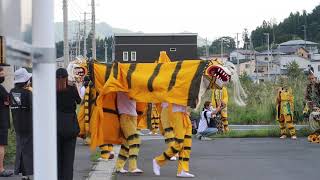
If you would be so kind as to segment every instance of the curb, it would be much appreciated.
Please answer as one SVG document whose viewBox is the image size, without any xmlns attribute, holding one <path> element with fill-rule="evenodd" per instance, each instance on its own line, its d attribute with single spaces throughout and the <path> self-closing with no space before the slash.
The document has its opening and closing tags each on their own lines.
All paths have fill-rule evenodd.
<svg viewBox="0 0 320 180">
<path fill-rule="evenodd" d="M 96 165 L 93 166 L 91 172 L 90 170 L 89 177 L 86 179 L 89 180 L 111 180 L 113 176 L 113 172 L 115 171 L 115 165 L 120 149 L 120 145 L 114 145 L 114 149 L 115 155 L 114 159 L 106 161 L 98 161 Z"/>
</svg>

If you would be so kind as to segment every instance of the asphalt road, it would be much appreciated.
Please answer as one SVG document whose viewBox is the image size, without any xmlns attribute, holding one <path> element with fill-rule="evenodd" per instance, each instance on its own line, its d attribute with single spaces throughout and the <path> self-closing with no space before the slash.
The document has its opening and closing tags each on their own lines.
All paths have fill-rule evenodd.
<svg viewBox="0 0 320 180">
<path fill-rule="evenodd" d="M 79 140 L 77 143 L 75 160 L 74 165 L 74 180 L 86 180 L 86 178 L 88 175 L 90 171 L 92 166 L 92 162 L 90 160 L 90 152 L 88 146 L 86 146 L 82 145 L 82 140 Z M 4 178 L 6 177 L 0 177 L 0 180 L 21 180 L 21 177 L 19 176 L 12 176 L 14 177 L 10 177 Z M 14 167 L 7 167 L 7 169 L 11 169 Z"/>
<path fill-rule="evenodd" d="M 259 139 L 219 139 L 211 141 L 199 141 L 194 139 L 191 158 L 191 173 L 195 173 L 197 180 L 312 180 L 319 179 L 320 175 L 320 144 L 309 144 L 305 138 L 301 138 L 296 141 L 288 139 L 282 140 L 275 138 L 263 138 Z M 116 175 L 116 180 L 167 180 L 176 178 L 176 162 L 169 162 L 166 166 L 161 169 L 161 177 L 154 176 L 152 172 L 152 160 L 154 156 L 160 154 L 162 150 L 165 146 L 162 140 L 157 139 L 153 140 L 145 140 L 142 145 L 139 160 L 139 167 L 146 172 L 140 176 Z"/>
</svg>

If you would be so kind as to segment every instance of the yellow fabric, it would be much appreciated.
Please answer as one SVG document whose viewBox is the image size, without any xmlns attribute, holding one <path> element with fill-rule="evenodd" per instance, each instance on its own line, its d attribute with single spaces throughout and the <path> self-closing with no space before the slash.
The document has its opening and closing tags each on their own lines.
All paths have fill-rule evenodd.
<svg viewBox="0 0 320 180">
<path fill-rule="evenodd" d="M 123 142 L 119 156 L 116 163 L 116 169 L 119 170 L 123 168 L 126 162 L 127 158 L 129 158 L 129 171 L 133 171 L 133 170 L 137 169 L 137 160 L 141 141 L 139 136 L 137 133 L 137 117 L 124 114 L 120 114 L 120 126 L 122 131 L 125 138 L 124 142 Z"/>
<path fill-rule="evenodd" d="M 189 171 L 189 161 L 191 152 L 192 140 L 192 127 L 191 122 L 187 114 L 186 113 L 178 112 L 174 112 L 172 117 L 174 120 L 172 121 L 172 125 L 174 130 L 175 140 L 173 143 L 168 144 L 168 147 L 163 154 L 155 158 L 158 164 L 161 166 L 165 165 L 166 161 L 170 159 L 172 157 L 176 155 L 176 153 L 179 153 L 179 157 L 177 173 L 179 173 L 183 170 L 187 172 Z"/>
<path fill-rule="evenodd" d="M 286 135 L 287 133 L 287 127 L 291 136 L 295 136 L 296 134 L 296 132 L 295 127 L 293 123 L 293 119 L 291 115 L 281 115 L 279 120 L 281 135 Z"/>
<path fill-rule="evenodd" d="M 113 145 L 111 144 L 104 144 L 106 145 L 101 145 L 99 146 L 101 150 L 101 155 L 100 157 L 104 159 L 109 159 L 112 151 L 113 151 Z"/>
<path fill-rule="evenodd" d="M 203 71 L 204 71 L 207 61 L 193 60 L 187 60 L 189 61 L 177 62 L 170 62 L 161 64 L 155 63 L 151 63 L 125 64 L 119 63 L 113 65 L 112 71 L 107 82 L 105 84 L 103 88 L 100 92 L 100 97 L 111 92 L 118 92 L 116 91 L 128 92 L 128 96 L 137 101 L 138 102 L 149 102 L 156 103 L 167 102 L 187 106 L 195 107 L 198 96 L 196 91 L 199 90 Z M 174 73 L 177 67 L 178 63 L 181 63 L 181 67 L 176 76 L 175 81 L 171 80 Z M 96 102 L 99 107 L 102 103 L 102 99 L 98 98 Z M 135 67 L 130 76 L 128 72 L 130 67 L 133 68 L 134 65 Z M 132 87 L 128 87 L 130 83 Z M 156 70 L 157 66 L 159 70 Z"/>
<path fill-rule="evenodd" d="M 146 116 L 147 103 L 145 103 L 137 102 L 136 106 L 138 114 L 137 121 L 138 126 L 137 128 L 138 130 L 147 129 L 147 125 Z"/>
<path fill-rule="evenodd" d="M 221 105 L 221 101 L 224 102 L 225 106 L 221 111 L 221 118 L 223 125 L 223 130 L 224 132 L 228 132 L 229 131 L 228 122 L 227 103 L 228 105 L 228 92 L 226 87 L 221 88 L 223 89 L 213 89 L 212 92 L 212 105 L 215 109 L 218 105 Z"/>
<path fill-rule="evenodd" d="M 104 103 L 102 107 L 98 108 L 94 108 L 91 119 L 90 123 L 91 143 L 91 148 L 94 149 L 99 146 L 103 144 L 121 144 L 123 139 L 123 136 L 120 130 L 120 124 L 118 115 L 113 113 L 108 112 L 104 112 L 104 109 L 113 110 L 111 111 L 116 111 L 116 93 L 109 93 L 108 95 L 104 96 L 103 97 L 103 101 Z"/>
</svg>

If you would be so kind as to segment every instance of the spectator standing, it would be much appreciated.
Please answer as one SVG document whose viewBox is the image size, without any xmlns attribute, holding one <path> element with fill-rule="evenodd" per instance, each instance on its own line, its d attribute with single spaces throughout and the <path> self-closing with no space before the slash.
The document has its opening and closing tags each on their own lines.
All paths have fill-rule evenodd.
<svg viewBox="0 0 320 180">
<path fill-rule="evenodd" d="M 10 91 L 11 101 L 11 108 L 14 127 L 16 134 L 16 149 L 15 170 L 15 174 L 22 174 L 22 180 L 30 180 L 33 173 L 33 136 L 32 113 L 32 92 L 28 89 L 30 81 L 32 75 L 24 68 L 21 68 L 15 71 L 15 75 L 14 79 L 15 87 Z"/>
</svg>

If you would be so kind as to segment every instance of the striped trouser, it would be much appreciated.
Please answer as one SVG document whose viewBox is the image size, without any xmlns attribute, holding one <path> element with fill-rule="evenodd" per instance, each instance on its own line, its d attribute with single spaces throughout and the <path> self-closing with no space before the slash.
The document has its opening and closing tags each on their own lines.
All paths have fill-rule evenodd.
<svg viewBox="0 0 320 180">
<path fill-rule="evenodd" d="M 287 133 L 287 132 L 286 125 L 288 129 L 291 136 L 295 136 L 296 135 L 296 131 L 294 126 L 292 116 L 290 115 L 280 115 L 279 123 L 280 125 L 280 131 L 281 135 L 286 135 Z"/>
<path fill-rule="evenodd" d="M 100 145 L 99 147 L 101 151 L 101 158 L 105 159 L 109 159 L 112 151 L 113 151 L 113 145 L 111 144 L 103 144 L 105 145 Z"/>
<path fill-rule="evenodd" d="M 172 143 L 168 143 L 168 148 L 159 156 L 155 158 L 157 162 L 160 166 L 163 166 L 166 162 L 168 160 L 172 157 L 179 153 L 178 169 L 177 171 L 179 174 L 182 170 L 188 172 L 189 170 L 189 160 L 191 151 L 192 141 L 192 127 L 191 122 L 187 114 L 185 113 L 180 112 L 177 112 L 173 113 L 173 119 L 172 124 L 174 131 L 174 141 L 172 141 L 173 140 L 169 138 L 165 139 L 169 142 L 171 141 L 173 142 Z M 169 129 L 166 130 L 169 131 Z"/>
<path fill-rule="evenodd" d="M 159 130 L 159 120 L 160 122 L 159 117 L 152 117 L 151 122 L 151 126 L 152 124 L 151 129 L 152 133 L 157 133 Z"/>
<path fill-rule="evenodd" d="M 120 170 L 125 167 L 124 166 L 128 158 L 129 158 L 129 171 L 133 171 L 133 170 L 137 169 L 137 160 L 141 141 L 139 136 L 137 133 L 137 117 L 124 114 L 120 114 L 120 127 L 122 131 L 125 138 L 125 140 L 121 146 L 121 147 L 118 158 L 116 164 L 116 170 Z"/>
</svg>

